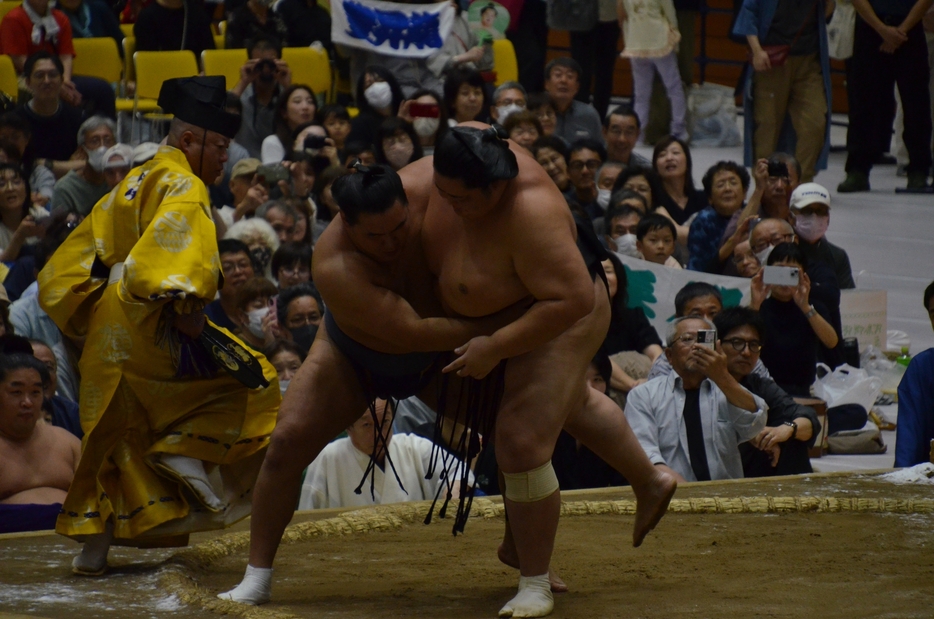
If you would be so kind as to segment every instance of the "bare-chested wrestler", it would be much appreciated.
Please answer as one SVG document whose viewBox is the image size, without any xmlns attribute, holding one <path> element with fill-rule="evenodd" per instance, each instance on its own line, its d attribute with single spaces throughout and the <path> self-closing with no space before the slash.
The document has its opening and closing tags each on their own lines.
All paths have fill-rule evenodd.
<svg viewBox="0 0 934 619">
<path fill-rule="evenodd" d="M 517 146 L 499 138 L 494 130 L 477 127 L 455 127 L 436 147 L 434 159 L 418 161 L 404 171 L 420 182 L 405 185 L 412 205 L 427 204 L 421 235 L 431 271 L 438 277 L 439 296 L 450 314 L 477 317 L 489 315 L 529 298 L 535 302 L 519 319 L 488 336 L 478 336 L 455 351 L 460 356 L 444 370 L 480 379 L 507 358 L 505 388 L 495 425 L 496 460 L 505 477 L 504 497 L 520 565 L 519 594 L 500 611 L 500 616 L 531 617 L 548 615 L 554 607 L 547 574 L 560 510 L 558 485 L 550 460 L 562 426 L 631 481 L 639 503 L 633 542 L 637 546 L 662 515 L 676 487 L 675 479 L 652 466 L 616 405 L 604 395 L 585 386 L 586 368 L 606 336 L 611 311 L 605 282 L 594 276 L 600 261 L 589 271 L 576 244 L 576 227 L 566 204 L 539 164 Z"/>
<path fill-rule="evenodd" d="M 80 456 L 81 443 L 75 436 L 65 430 L 44 422 L 41 408 L 44 388 L 51 380 L 44 364 L 31 355 L 12 354 L 0 356 L 0 533 L 41 529 L 52 529 L 76 470 Z"/>
<path fill-rule="evenodd" d="M 423 298 L 425 286 L 431 287 L 432 279 L 425 270 L 418 238 L 433 171 L 429 167 L 403 171 L 404 178 L 421 197 L 409 206 L 404 206 L 404 192 L 389 208 L 384 200 L 357 199 L 340 184 L 333 191 L 343 213 L 327 230 L 316 247 L 314 278 L 326 301 L 330 317 L 285 398 L 254 498 L 250 560 L 243 583 L 220 597 L 251 603 L 262 603 L 269 599 L 272 562 L 280 539 L 293 511 L 292 480 L 297 494 L 300 471 L 361 408 L 360 371 L 355 371 L 350 359 L 359 367 L 372 362 L 371 371 L 382 360 L 391 366 L 407 366 L 420 355 L 402 354 L 416 350 L 448 350 L 465 342 L 479 330 L 474 324 L 439 318 L 420 319 L 416 312 L 429 317 L 438 309 L 434 296 Z M 610 459 L 635 483 L 640 507 L 633 541 L 638 545 L 664 512 L 674 488 L 673 480 L 656 472 L 633 437 L 631 444 L 624 436 L 610 448 L 627 451 L 625 456 Z M 593 297 L 594 285 L 575 246 L 572 222 L 561 240 L 572 250 L 570 274 L 585 278 L 585 296 Z M 533 596 L 534 604 L 513 604 L 509 611 L 518 616 L 541 616 L 551 611 L 551 597 L 546 574 L 544 581 L 546 603 Z M 619 434 L 618 427 L 629 429 L 618 407 L 612 420 L 601 414 L 583 435 Z M 539 290 L 546 304 L 580 294 L 580 285 L 568 292 L 556 285 L 554 290 Z M 580 397 L 570 405 L 590 405 L 586 392 L 571 390 Z M 427 369 L 435 362 L 421 358 L 412 369 Z M 579 319 L 573 316 L 567 326 L 546 335 L 552 338 Z M 380 250 L 379 239 L 392 246 L 392 251 Z M 528 444 L 539 441 L 533 430 L 527 436 Z M 546 573 L 552 541 L 548 541 L 545 571 L 532 574 Z M 516 300 L 522 302 L 537 296 L 527 292 Z M 551 458 L 552 440 L 545 459 Z M 581 378 L 590 358 L 583 362 Z M 361 215 L 364 204 L 370 211 Z M 400 294 L 413 303 L 401 301 Z"/>
</svg>

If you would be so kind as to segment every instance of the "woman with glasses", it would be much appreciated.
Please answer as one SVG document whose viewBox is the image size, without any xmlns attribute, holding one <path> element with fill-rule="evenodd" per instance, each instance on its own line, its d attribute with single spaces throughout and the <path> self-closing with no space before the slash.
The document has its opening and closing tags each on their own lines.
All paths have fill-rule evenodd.
<svg viewBox="0 0 934 619">
<path fill-rule="evenodd" d="M 273 255 L 271 265 L 272 275 L 276 280 L 280 290 L 311 281 L 311 271 L 312 247 L 306 244 L 288 242 L 280 246 Z"/>
<path fill-rule="evenodd" d="M 557 119 L 557 114 L 555 105 L 550 95 L 546 92 L 538 92 L 529 95 L 527 109 L 536 115 L 542 128 L 542 135 L 548 137 L 553 136 L 556 129 Z"/>
<path fill-rule="evenodd" d="M 799 405 L 770 378 L 756 374 L 753 369 L 758 362 L 766 329 L 763 319 L 755 310 L 743 307 L 726 308 L 715 316 L 713 321 L 720 335 L 721 349 L 727 358 L 728 370 L 733 377 L 751 392 L 761 397 L 768 405 L 767 425 L 757 436 L 740 446 L 745 477 L 802 474 L 812 472 L 808 452 L 813 445 L 821 426 L 813 409 Z"/>
<path fill-rule="evenodd" d="M 36 244 L 44 234 L 44 227 L 40 221 L 50 215 L 44 208 L 32 206 L 29 182 L 23 171 L 17 164 L 0 164 L 0 261 L 9 262 L 17 259 L 22 253 L 32 253 L 27 247 Z"/>
</svg>

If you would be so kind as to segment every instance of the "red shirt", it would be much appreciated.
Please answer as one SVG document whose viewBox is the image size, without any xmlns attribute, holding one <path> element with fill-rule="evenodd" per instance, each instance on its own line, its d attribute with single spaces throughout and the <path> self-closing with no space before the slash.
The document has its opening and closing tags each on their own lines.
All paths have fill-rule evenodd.
<svg viewBox="0 0 934 619">
<path fill-rule="evenodd" d="M 9 11 L 0 24 L 0 54 L 28 56 L 43 50 L 55 55 L 75 55 L 72 39 L 72 30 L 67 16 L 62 12 L 56 9 L 51 9 L 53 17 L 60 27 L 55 44 L 46 38 L 38 45 L 34 44 L 31 39 L 33 23 L 21 5 Z"/>
</svg>

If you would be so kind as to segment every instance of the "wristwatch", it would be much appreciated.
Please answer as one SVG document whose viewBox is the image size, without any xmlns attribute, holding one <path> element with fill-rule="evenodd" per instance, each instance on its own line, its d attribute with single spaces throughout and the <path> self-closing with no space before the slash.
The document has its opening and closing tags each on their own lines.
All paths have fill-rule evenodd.
<svg viewBox="0 0 934 619">
<path fill-rule="evenodd" d="M 792 421 L 787 421 L 782 424 L 788 426 L 792 427 L 792 434 L 790 438 L 790 439 L 794 439 L 796 436 L 797 430 L 797 426 L 796 422 Z"/>
<path fill-rule="evenodd" d="M 817 314 L 815 307 L 811 304 L 809 311 L 805 314 L 806 318 L 810 319 L 811 318 Z"/>
</svg>

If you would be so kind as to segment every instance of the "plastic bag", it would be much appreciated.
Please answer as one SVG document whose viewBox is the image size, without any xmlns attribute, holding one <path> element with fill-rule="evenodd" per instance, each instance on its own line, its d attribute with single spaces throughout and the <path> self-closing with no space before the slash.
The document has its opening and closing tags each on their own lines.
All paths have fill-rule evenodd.
<svg viewBox="0 0 934 619">
<path fill-rule="evenodd" d="M 823 368 L 827 373 L 813 384 L 815 396 L 824 400 L 828 408 L 845 404 L 858 404 L 867 410 L 871 409 L 882 390 L 882 379 L 869 375 L 867 371 L 844 364 L 831 372 L 829 367 L 824 364 L 819 363 L 817 368 Z"/>
<path fill-rule="evenodd" d="M 734 89 L 725 86 L 709 83 L 691 86 L 687 93 L 687 104 L 690 122 L 689 127 L 692 146 L 727 147 L 741 145 L 741 137 L 736 121 L 737 117 L 734 93 Z"/>
<path fill-rule="evenodd" d="M 882 391 L 886 393 L 894 393 L 897 389 L 899 383 L 905 371 L 905 367 L 890 360 L 877 348 L 871 345 L 861 354 L 860 361 L 861 368 L 865 369 L 869 375 L 881 379 L 882 383 Z"/>
<path fill-rule="evenodd" d="M 831 20 L 827 26 L 828 48 L 829 56 L 834 59 L 845 60 L 851 57 L 853 53 L 855 34 L 856 10 L 850 2 L 841 1 L 836 4 Z"/>
</svg>

